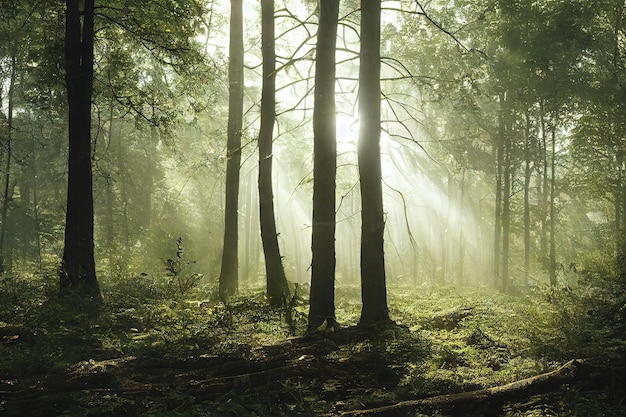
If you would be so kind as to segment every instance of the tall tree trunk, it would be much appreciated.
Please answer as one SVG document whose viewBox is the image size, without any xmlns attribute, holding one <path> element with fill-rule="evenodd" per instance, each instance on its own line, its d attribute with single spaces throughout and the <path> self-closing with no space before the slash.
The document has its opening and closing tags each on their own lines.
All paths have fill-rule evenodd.
<svg viewBox="0 0 626 417">
<path fill-rule="evenodd" d="M 626 150 L 620 148 L 617 152 L 617 162 L 618 176 L 617 191 L 615 194 L 615 225 L 617 249 L 616 260 L 617 273 L 622 284 L 626 284 L 626 168 L 624 158 L 624 154 Z"/>
<path fill-rule="evenodd" d="M 242 275 L 243 280 L 249 282 L 252 276 L 251 271 L 252 243 L 252 223 L 253 212 L 252 205 L 252 199 L 253 187 L 249 186 L 253 182 L 251 177 L 248 182 L 247 180 L 244 186 L 243 193 L 245 194 L 244 227 L 244 261 Z M 256 271 L 254 275 L 256 278 Z"/>
<path fill-rule="evenodd" d="M 242 0 L 231 0 L 229 60 L 229 109 L 227 135 L 227 161 L 224 234 L 221 270 L 219 281 L 219 289 L 220 299 L 225 302 L 238 291 L 238 212 L 241 153 L 242 119 L 243 115 L 244 52 L 243 45 L 243 11 Z"/>
<path fill-rule="evenodd" d="M 31 151 L 33 156 L 30 161 L 32 165 L 31 170 L 33 189 L 33 212 L 34 226 L 37 249 L 37 266 L 41 271 L 42 265 L 42 250 L 40 228 L 39 208 L 38 181 L 37 161 L 34 155 L 36 154 L 35 149 L 35 135 L 31 133 L 32 137 L 31 145 L 32 145 Z"/>
<path fill-rule="evenodd" d="M 10 196 L 9 194 L 10 188 L 10 179 L 12 151 L 13 123 L 13 114 L 15 87 L 15 80 L 17 73 L 16 64 L 17 66 L 17 60 L 14 52 L 11 57 L 11 67 L 8 96 L 7 134 L 5 146 L 6 150 L 6 160 L 5 165 L 3 199 L 0 217 L 0 273 L 9 269 L 4 262 L 11 256 L 6 256 L 6 234 L 8 226 L 7 221 L 8 208 Z"/>
<path fill-rule="evenodd" d="M 91 157 L 91 105 L 93 78 L 94 5 L 94 0 L 84 0 L 84 10 L 80 10 L 81 0 L 66 0 L 66 23 L 65 46 L 66 84 L 68 100 L 69 140 L 67 206 L 64 249 L 60 277 L 60 288 L 63 294 L 71 293 L 99 302 L 101 296 L 95 270 L 93 232 L 94 234 L 94 211 Z"/>
<path fill-rule="evenodd" d="M 276 306 L 285 306 L 289 294 L 289 290 L 282 261 L 278 242 L 272 189 L 273 131 L 275 120 L 275 83 L 276 75 L 274 21 L 274 0 L 261 0 L 262 14 L 262 41 L 263 79 L 261 109 L 261 119 L 258 143 L 259 151 L 259 197 L 261 234 L 266 266 L 266 275 L 267 295 L 270 304 Z"/>
<path fill-rule="evenodd" d="M 361 275 L 362 307 L 360 321 L 360 325 L 368 325 L 378 322 L 389 321 L 386 291 L 386 283 L 383 240 L 384 230 L 381 167 L 380 140 L 381 129 L 380 48 L 381 0 L 361 0 L 361 36 L 359 82 L 359 110 L 360 126 L 358 150 L 358 166 L 362 205 L 361 262 Z"/>
<path fill-rule="evenodd" d="M 503 186 L 504 146 L 504 123 L 502 111 L 500 112 L 498 123 L 499 127 L 498 137 L 496 139 L 496 143 L 493 149 L 495 164 L 495 177 L 496 181 L 495 188 L 495 202 L 494 225 L 493 258 L 493 284 L 497 289 L 501 284 L 501 248 L 502 226 L 502 202 Z"/>
<path fill-rule="evenodd" d="M 109 268 L 109 277 L 113 277 L 115 272 L 115 251 L 115 238 L 114 215 L 114 204 L 113 173 L 113 169 L 111 167 L 105 180 L 106 182 L 105 188 L 106 220 L 106 246 Z M 113 140 L 114 118 L 114 100 L 112 97 L 109 103 L 109 118 L 108 143 L 111 144 Z"/>
<path fill-rule="evenodd" d="M 615 195 L 616 205 L 616 244 L 617 248 L 616 255 L 616 267 L 619 278 L 623 284 L 626 284 L 626 168 L 624 159 L 626 151 L 624 133 L 623 129 L 624 123 L 623 115 L 624 109 L 623 105 L 617 107 L 617 119 L 611 121 L 612 127 L 611 131 L 618 146 L 616 158 L 618 166 L 618 188 Z M 626 15 L 626 2 L 622 0 L 615 3 L 614 8 L 613 39 L 612 40 L 613 46 L 612 63 L 613 83 L 616 87 L 621 88 L 622 83 L 620 72 L 623 67 L 623 50 L 620 46 L 623 39 L 623 32 L 624 22 Z"/>
<path fill-rule="evenodd" d="M 541 263 L 544 270 L 549 269 L 548 242 L 548 214 L 549 210 L 548 206 L 549 202 L 548 147 L 548 136 L 544 101 L 540 100 L 541 141 L 542 168 L 540 182 L 541 195 L 540 210 L 540 223 L 541 227 L 540 234 L 540 249 Z"/>
<path fill-rule="evenodd" d="M 458 252 L 457 275 L 457 282 L 458 286 L 463 286 L 467 284 L 465 277 L 464 265 L 465 251 L 464 232 L 464 228 L 463 224 L 460 224 L 459 229 Z M 462 172 L 460 188 L 460 198 L 459 207 L 461 212 L 465 212 L 464 203 L 465 205 L 465 183 L 466 169 L 467 168 L 463 167 Z"/>
<path fill-rule="evenodd" d="M 549 203 L 550 217 L 550 224 L 549 222 L 550 234 L 549 263 L 550 267 L 549 271 L 550 285 L 554 286 L 557 284 L 556 269 L 556 207 L 555 207 L 556 191 L 556 130 L 558 122 L 558 116 L 555 109 L 554 116 L 554 120 L 551 127 L 551 150 L 550 161 L 551 165 L 550 178 L 550 199 Z"/>
<path fill-rule="evenodd" d="M 339 4 L 339 0 L 327 0 L 320 3 L 320 14 L 317 38 L 313 126 L 314 136 L 314 145 L 312 239 L 312 255 L 310 301 L 308 324 L 310 330 L 317 328 L 325 321 L 332 326 L 336 326 L 335 317 L 334 292 L 336 259 L 335 248 L 336 162 L 337 158 L 336 149 L 335 79 L 335 57 Z"/>
<path fill-rule="evenodd" d="M 525 113 L 525 128 L 524 151 L 525 158 L 524 171 L 524 195 L 523 208 L 524 212 L 523 217 L 524 239 L 523 237 L 524 249 L 524 286 L 529 286 L 530 266 L 530 184 L 532 172 L 531 165 L 531 154 L 532 150 L 530 137 L 531 131 L 531 123 L 528 109 Z"/>
<path fill-rule="evenodd" d="M 512 167 L 511 156 L 511 144 L 512 128 L 508 92 L 505 92 L 502 96 L 501 109 L 504 113 L 504 123 L 503 136 L 501 139 L 503 143 L 503 161 L 504 165 L 503 169 L 502 198 L 502 248 L 501 287 L 502 292 L 509 292 L 509 269 L 510 247 L 510 229 L 511 217 L 510 208 Z"/>
</svg>

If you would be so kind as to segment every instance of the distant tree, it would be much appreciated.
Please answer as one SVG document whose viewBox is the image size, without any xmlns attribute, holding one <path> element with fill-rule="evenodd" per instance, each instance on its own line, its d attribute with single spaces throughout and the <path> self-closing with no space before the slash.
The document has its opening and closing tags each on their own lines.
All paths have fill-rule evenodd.
<svg viewBox="0 0 626 417">
<path fill-rule="evenodd" d="M 262 14 L 262 40 L 263 80 L 261 106 L 261 118 L 258 142 L 259 154 L 259 171 L 258 178 L 261 234 L 266 266 L 266 280 L 268 300 L 271 305 L 278 306 L 284 306 L 290 293 L 281 257 L 276 226 L 272 185 L 273 133 L 275 118 L 276 61 L 275 46 L 274 19 L 274 0 L 261 0 Z"/>
<path fill-rule="evenodd" d="M 0 272 L 3 272 L 10 268 L 10 263 L 4 264 L 8 257 L 6 255 L 7 248 L 6 246 L 7 218 L 10 194 L 11 169 L 13 132 L 14 128 L 13 124 L 15 89 L 17 73 L 17 51 L 12 51 L 10 59 L 9 84 L 8 95 L 7 100 L 8 104 L 6 138 L 3 145 L 6 151 L 6 160 L 4 168 L 4 185 L 2 205 L 0 209 Z"/>
<path fill-rule="evenodd" d="M 94 0 L 66 0 L 65 62 L 69 128 L 68 181 L 65 238 L 60 278 L 60 287 L 63 294 L 72 293 L 95 300 L 100 300 L 101 296 L 95 270 L 93 230 L 94 207 L 92 185 L 91 146 L 91 107 L 93 86 L 94 44 Z"/>
<path fill-rule="evenodd" d="M 336 261 L 335 246 L 336 163 L 337 159 L 335 99 L 335 58 L 338 20 L 339 0 L 329 0 L 320 3 L 320 13 L 317 39 L 313 122 L 314 142 L 312 248 L 310 303 L 308 322 L 309 329 L 313 330 L 326 323 L 327 328 L 336 326 L 334 298 L 335 272 Z"/>
<path fill-rule="evenodd" d="M 224 233 L 221 269 L 219 280 L 219 289 L 220 299 L 225 302 L 238 291 L 238 217 L 239 185 L 241 158 L 241 147 L 243 104 L 244 62 L 243 33 L 243 11 L 242 0 L 231 0 L 229 60 L 229 105 L 228 124 L 226 188 Z"/>
<path fill-rule="evenodd" d="M 384 229 L 381 164 L 380 141 L 381 130 L 380 45 L 381 0 L 361 0 L 361 6 L 359 92 L 359 114 L 360 126 L 358 150 L 358 166 L 362 205 L 361 262 L 362 310 L 359 324 L 368 325 L 389 320 L 386 292 L 386 283 L 383 240 Z"/>
<path fill-rule="evenodd" d="M 604 0 L 587 16 L 592 17 L 594 25 L 589 32 L 593 34 L 594 43 L 590 51 L 590 58 L 583 67 L 589 80 L 586 88 L 578 88 L 582 116 L 578 122 L 573 136 L 572 155 L 576 163 L 572 172 L 578 186 L 592 195 L 609 202 L 613 212 L 613 232 L 611 249 L 615 250 L 615 268 L 622 285 L 626 285 L 626 64 L 626 46 L 623 41 L 626 34 L 626 5 L 623 0 Z"/>
</svg>

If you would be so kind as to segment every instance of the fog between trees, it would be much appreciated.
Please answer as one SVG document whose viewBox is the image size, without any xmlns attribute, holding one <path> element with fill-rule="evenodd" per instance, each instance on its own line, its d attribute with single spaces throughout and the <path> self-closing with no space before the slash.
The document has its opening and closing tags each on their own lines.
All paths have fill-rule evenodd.
<svg viewBox="0 0 626 417">
<path fill-rule="evenodd" d="M 528 285 L 573 285 L 600 275 L 624 278 L 626 192 L 624 172 L 624 3 L 615 1 L 483 1 L 383 2 L 381 33 L 381 148 L 386 276 L 389 287 L 438 283 L 492 287 L 511 292 Z M 229 2 L 154 2 L 140 7 L 124 1 L 95 4 L 90 162 L 93 173 L 95 264 L 99 281 L 143 274 L 157 277 L 168 275 L 168 259 L 179 262 L 175 275 L 203 274 L 203 283 L 215 285 L 220 274 L 224 221 L 228 106 Z M 63 254 L 67 194 L 68 120 L 64 40 L 65 9 L 48 3 L 6 2 L 1 7 L 2 30 L 1 69 L 3 191 L 1 247 L 4 271 L 57 271 Z M 318 14 L 317 2 L 279 1 L 275 4 L 276 78 L 276 121 L 273 130 L 273 192 L 279 245 L 287 280 L 306 284 L 310 280 L 313 176 L 313 101 Z M 336 285 L 359 284 L 361 202 L 357 164 L 359 130 L 358 95 L 360 10 L 357 1 L 340 2 L 336 49 L 337 178 L 336 199 Z M 266 278 L 259 228 L 257 177 L 262 79 L 260 4 L 243 1 L 244 82 L 239 203 L 239 284 L 246 285 Z"/>
</svg>

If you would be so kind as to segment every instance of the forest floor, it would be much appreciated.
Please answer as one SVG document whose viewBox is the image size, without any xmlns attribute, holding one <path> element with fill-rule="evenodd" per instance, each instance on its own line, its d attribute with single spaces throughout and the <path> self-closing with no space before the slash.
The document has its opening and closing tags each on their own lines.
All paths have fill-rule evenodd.
<svg viewBox="0 0 626 417">
<path fill-rule="evenodd" d="M 611 291 L 594 288 L 536 290 L 514 297 L 481 290 L 426 286 L 388 289 L 390 313 L 396 324 L 364 329 L 356 327 L 360 310 L 358 287 L 337 289 L 337 318 L 343 327 L 337 331 L 305 336 L 307 304 L 303 299 L 285 318 L 286 310 L 268 308 L 261 289 L 245 291 L 228 305 L 216 302 L 212 286 L 193 288 L 178 294 L 143 276 L 102 286 L 106 302 L 99 308 L 70 307 L 53 294 L 54 283 L 38 284 L 36 279 L 5 277 L 0 284 L 0 416 L 84 416 L 331 416 L 444 394 L 459 393 L 500 386 L 551 371 L 572 359 L 583 359 L 587 369 L 583 377 L 550 390 L 496 401 L 485 400 L 471 406 L 426 409 L 414 406 L 390 410 L 386 415 L 481 416 L 626 416 L 626 372 L 623 309 Z"/>
</svg>

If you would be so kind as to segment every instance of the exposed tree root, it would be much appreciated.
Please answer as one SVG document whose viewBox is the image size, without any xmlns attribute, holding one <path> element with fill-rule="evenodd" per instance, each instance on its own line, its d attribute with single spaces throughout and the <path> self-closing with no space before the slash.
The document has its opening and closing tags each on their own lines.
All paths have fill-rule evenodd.
<svg viewBox="0 0 626 417">
<path fill-rule="evenodd" d="M 568 362 L 556 370 L 504 385 L 485 389 L 453 394 L 448 394 L 415 400 L 403 401 L 395 404 L 368 409 L 345 411 L 340 413 L 341 416 L 379 416 L 390 415 L 397 416 L 416 411 L 446 410 L 452 414 L 459 413 L 467 413 L 486 405 L 493 406 L 499 405 L 533 395 L 558 389 L 561 385 L 580 381 L 586 367 L 584 360 L 576 359 Z"/>
</svg>

